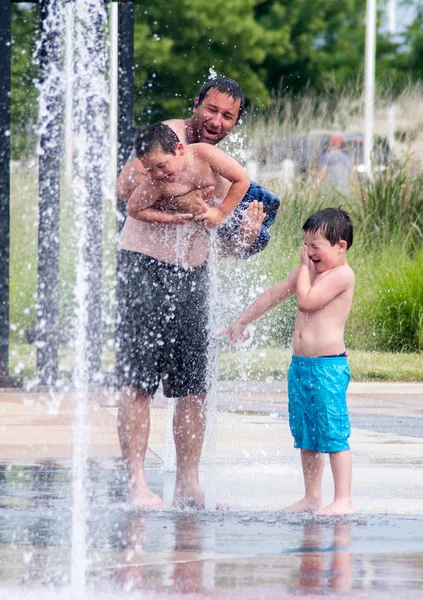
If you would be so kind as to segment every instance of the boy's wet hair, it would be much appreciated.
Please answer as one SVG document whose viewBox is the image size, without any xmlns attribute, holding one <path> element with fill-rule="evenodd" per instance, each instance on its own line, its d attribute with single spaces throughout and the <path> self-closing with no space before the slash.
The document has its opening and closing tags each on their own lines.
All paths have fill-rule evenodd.
<svg viewBox="0 0 423 600">
<path fill-rule="evenodd" d="M 245 97 L 242 89 L 238 83 L 234 80 L 226 77 L 218 77 L 208 81 L 201 90 L 198 96 L 198 100 L 195 106 L 201 105 L 207 93 L 212 89 L 216 90 L 233 98 L 240 101 L 240 106 L 237 121 L 238 122 L 245 112 Z"/>
<path fill-rule="evenodd" d="M 347 250 L 352 246 L 353 240 L 353 225 L 348 213 L 340 207 L 338 208 L 326 208 L 315 213 L 307 219 L 302 228 L 304 232 L 308 232 L 315 233 L 319 231 L 323 234 L 330 243 L 332 247 L 343 239 L 347 244 Z"/>
<path fill-rule="evenodd" d="M 135 147 L 136 155 L 138 158 L 151 153 L 159 146 L 165 153 L 176 155 L 176 146 L 180 141 L 177 135 L 170 127 L 163 123 L 157 123 L 149 127 L 140 130 L 137 135 L 135 141 Z"/>
</svg>

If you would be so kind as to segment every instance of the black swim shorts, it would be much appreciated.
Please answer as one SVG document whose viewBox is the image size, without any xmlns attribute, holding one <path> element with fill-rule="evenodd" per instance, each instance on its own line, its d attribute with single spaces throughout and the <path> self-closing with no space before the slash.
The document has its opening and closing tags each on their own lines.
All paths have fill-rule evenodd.
<svg viewBox="0 0 423 600">
<path fill-rule="evenodd" d="M 118 258 L 118 278 L 117 289 L 118 305 L 116 351 L 116 363 L 118 387 L 129 387 L 141 390 L 153 395 L 162 380 L 165 397 L 179 397 L 191 394 L 205 394 L 207 390 L 208 340 L 208 274 L 206 264 L 186 269 L 182 267 L 162 262 L 143 254 L 121 249 Z"/>
</svg>

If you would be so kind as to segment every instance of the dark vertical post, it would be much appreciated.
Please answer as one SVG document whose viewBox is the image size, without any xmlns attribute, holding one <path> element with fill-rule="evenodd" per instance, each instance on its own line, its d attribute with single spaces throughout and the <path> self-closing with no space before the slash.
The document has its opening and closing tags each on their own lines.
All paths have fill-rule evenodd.
<svg viewBox="0 0 423 600">
<path fill-rule="evenodd" d="M 87 220 L 88 224 L 87 239 L 87 262 L 89 266 L 88 279 L 88 371 L 90 380 L 94 379 L 95 375 L 100 373 L 101 369 L 102 335 L 102 235 L 102 184 L 103 172 L 101 168 L 103 148 L 102 143 L 102 131 L 98 129 L 96 112 L 102 108 L 95 98 L 91 96 L 86 122 L 88 137 L 91 143 L 87 149 L 86 164 L 92 167 L 87 169 Z M 105 33 L 106 25 L 99 13 L 96 12 L 92 25 L 96 36 L 94 45 L 100 55 Z"/>
<path fill-rule="evenodd" d="M 11 55 L 11 9 L 9 0 L 0 0 L 0 7 L 0 140 L 0 378 L 8 375 L 9 331 L 9 274 L 10 252 L 9 248 L 10 240 L 10 208 L 9 204 L 10 192 L 10 117 Z"/>
<path fill-rule="evenodd" d="M 133 107 L 134 85 L 133 77 L 134 69 L 134 0 L 124 0 L 119 2 L 118 15 L 118 162 L 118 175 L 130 155 L 132 147 L 134 130 L 133 125 Z M 125 213 L 125 204 L 118 201 L 117 209 L 124 217 Z"/>
<path fill-rule="evenodd" d="M 48 83 L 42 91 L 45 101 L 45 110 L 49 115 L 40 115 L 42 126 L 40 138 L 39 179 L 39 211 L 38 256 L 37 321 L 37 334 L 36 338 L 38 375 L 42 384 L 51 385 L 56 381 L 58 370 L 59 332 L 59 302 L 60 296 L 59 263 L 60 172 L 62 149 L 62 115 L 63 111 L 62 100 L 63 96 L 60 79 L 62 67 L 63 51 L 62 42 L 63 34 L 60 17 L 54 18 L 55 13 L 60 16 L 59 0 L 40 0 L 41 45 L 40 50 L 40 85 Z"/>
</svg>

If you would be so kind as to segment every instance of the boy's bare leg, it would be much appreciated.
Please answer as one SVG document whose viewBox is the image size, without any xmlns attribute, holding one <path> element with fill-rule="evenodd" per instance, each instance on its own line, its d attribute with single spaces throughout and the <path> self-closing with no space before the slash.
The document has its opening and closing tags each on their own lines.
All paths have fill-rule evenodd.
<svg viewBox="0 0 423 600">
<path fill-rule="evenodd" d="M 184 506 L 204 507 L 204 494 L 199 481 L 199 468 L 206 424 L 206 395 L 189 395 L 177 399 L 173 422 L 173 430 L 176 452 L 176 480 L 173 501 L 173 505 Z"/>
<path fill-rule="evenodd" d="M 283 509 L 284 512 L 300 512 L 309 510 L 318 511 L 322 505 L 322 497 L 321 493 L 322 481 L 325 459 L 324 455 L 319 452 L 301 449 L 301 458 L 305 489 L 305 495 L 303 499 Z"/>
<path fill-rule="evenodd" d="M 334 481 L 334 487 L 335 491 L 333 503 L 318 512 L 318 514 L 329 515 L 337 515 L 352 514 L 354 510 L 351 500 L 352 466 L 352 457 L 350 449 L 345 451 L 330 453 L 330 460 Z"/>
<path fill-rule="evenodd" d="M 122 455 L 126 462 L 128 473 L 128 480 L 129 502 L 143 508 L 160 508 L 164 506 L 162 499 L 149 490 L 144 470 L 144 464 L 148 443 L 150 428 L 150 404 L 151 398 L 149 394 L 136 389 L 126 388 L 121 394 L 118 415 L 118 432 Z"/>
</svg>

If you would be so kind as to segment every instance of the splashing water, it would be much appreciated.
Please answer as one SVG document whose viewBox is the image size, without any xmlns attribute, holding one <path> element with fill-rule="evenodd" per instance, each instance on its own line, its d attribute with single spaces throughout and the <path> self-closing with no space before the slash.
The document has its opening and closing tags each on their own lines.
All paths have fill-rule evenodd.
<svg viewBox="0 0 423 600">
<path fill-rule="evenodd" d="M 61 48 L 51 47 L 51 39 L 57 40 L 57 44 L 63 44 L 65 38 L 64 33 L 65 11 L 69 8 L 66 3 L 51 2 L 46 17 L 40 44 L 47 48 L 47 65 L 39 96 L 40 120 L 39 132 L 41 136 L 60 115 L 59 100 L 64 91 L 66 82 L 68 109 L 67 114 L 71 115 L 73 128 L 74 156 L 72 168 L 67 164 L 67 174 L 72 172 L 71 190 L 75 211 L 74 236 L 77 257 L 76 262 L 75 307 L 75 361 L 73 381 L 76 393 L 75 398 L 73 434 L 73 489 L 72 522 L 71 590 L 73 598 L 85 597 L 86 579 L 86 528 L 87 506 L 86 497 L 87 473 L 88 434 L 89 428 L 87 411 L 90 358 L 90 350 L 95 342 L 91 337 L 99 336 L 100 332 L 89 324 L 89 303 L 95 301 L 100 307 L 101 297 L 92 298 L 95 287 L 100 295 L 101 286 L 93 285 L 93 263 L 101 265 L 102 240 L 101 203 L 107 130 L 108 88 L 106 73 L 107 55 L 104 41 L 107 19 L 104 3 L 99 0 L 80 0 L 74 3 L 72 18 L 67 12 L 67 25 L 73 25 L 73 30 L 67 33 L 68 50 L 73 46 L 73 56 L 67 55 L 65 72 L 61 71 L 55 52 L 61 52 Z M 60 156 L 60 146 L 56 151 Z"/>
</svg>

